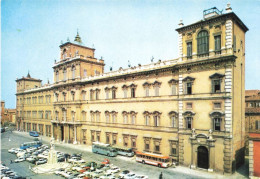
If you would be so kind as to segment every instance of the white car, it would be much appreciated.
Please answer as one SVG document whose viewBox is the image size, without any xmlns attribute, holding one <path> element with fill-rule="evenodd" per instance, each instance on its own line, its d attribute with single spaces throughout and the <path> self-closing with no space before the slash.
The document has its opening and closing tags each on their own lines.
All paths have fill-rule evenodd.
<svg viewBox="0 0 260 179">
<path fill-rule="evenodd" d="M 16 154 L 18 158 L 21 157 L 23 157 L 26 153 L 27 152 L 24 151 L 20 152 Z"/>
<path fill-rule="evenodd" d="M 73 170 L 79 171 L 83 169 L 82 167 L 72 167 L 72 171 Z"/>
<path fill-rule="evenodd" d="M 38 154 L 38 157 L 41 158 L 46 158 L 47 159 L 48 158 L 48 154 Z"/>
<path fill-rule="evenodd" d="M 20 152 L 24 152 L 24 150 L 19 148 L 18 147 L 14 153 L 16 154 Z"/>
<path fill-rule="evenodd" d="M 12 148 L 7 151 L 10 153 L 16 153 L 14 152 L 18 149 L 16 148 Z"/>
<path fill-rule="evenodd" d="M 115 166 L 111 167 L 108 171 L 107 169 L 107 173 L 115 173 L 120 172 L 120 168 Z"/>
<path fill-rule="evenodd" d="M 24 157 L 20 157 L 14 160 L 15 163 L 16 161 L 16 163 L 24 161 L 26 159 Z"/>
<path fill-rule="evenodd" d="M 47 163 L 47 159 L 39 159 L 36 163 L 36 165 Z"/>
<path fill-rule="evenodd" d="M 111 173 L 104 173 L 103 175 L 98 178 L 105 179 L 115 179 L 115 175 Z"/>
<path fill-rule="evenodd" d="M 82 159 L 78 159 L 77 157 L 73 157 L 69 159 L 68 158 L 68 162 L 75 163 L 83 163 L 86 161 Z"/>
</svg>

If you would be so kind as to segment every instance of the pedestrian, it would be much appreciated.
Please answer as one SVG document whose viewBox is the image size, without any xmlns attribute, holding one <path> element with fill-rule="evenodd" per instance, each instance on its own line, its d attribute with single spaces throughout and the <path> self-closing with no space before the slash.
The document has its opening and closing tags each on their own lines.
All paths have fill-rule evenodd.
<svg viewBox="0 0 260 179">
<path fill-rule="evenodd" d="M 163 179 L 163 176 L 162 171 L 160 175 L 159 174 L 159 179 Z"/>
<path fill-rule="evenodd" d="M 12 164 L 12 160 L 10 160 L 10 164 Z"/>
</svg>

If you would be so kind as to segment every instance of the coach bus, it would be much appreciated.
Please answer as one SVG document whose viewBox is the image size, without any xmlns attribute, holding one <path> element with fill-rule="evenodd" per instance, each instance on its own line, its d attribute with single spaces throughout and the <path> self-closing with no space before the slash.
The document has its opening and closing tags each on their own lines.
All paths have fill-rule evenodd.
<svg viewBox="0 0 260 179">
<path fill-rule="evenodd" d="M 95 153 L 101 154 L 113 157 L 117 156 L 117 152 L 116 149 L 115 149 L 108 144 L 104 144 L 99 142 L 93 142 L 92 145 L 92 152 Z"/>
<path fill-rule="evenodd" d="M 20 145 L 20 149 L 24 149 L 23 150 L 31 147 L 35 147 L 36 148 L 41 146 L 42 144 L 42 142 L 40 141 L 34 141 L 32 142 L 26 142 Z"/>
<path fill-rule="evenodd" d="M 116 149 L 118 155 L 128 156 L 129 157 L 133 157 L 134 155 L 133 149 L 131 148 L 123 147 L 115 146 L 111 146 L 115 149 Z"/>
<path fill-rule="evenodd" d="M 160 167 L 166 168 L 171 166 L 170 159 L 168 156 L 158 155 L 159 154 L 145 153 L 137 151 L 136 151 L 136 161 L 139 162 L 143 163 L 144 164 L 148 164 Z"/>
</svg>

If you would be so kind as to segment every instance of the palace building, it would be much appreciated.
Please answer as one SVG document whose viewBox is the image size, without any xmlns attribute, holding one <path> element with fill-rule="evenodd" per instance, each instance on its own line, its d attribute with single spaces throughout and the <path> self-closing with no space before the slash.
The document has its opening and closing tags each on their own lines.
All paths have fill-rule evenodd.
<svg viewBox="0 0 260 179">
<path fill-rule="evenodd" d="M 93 141 L 97 141 L 113 145 L 130 147 L 136 150 L 170 156 L 175 164 L 189 167 L 195 169 L 201 168 L 216 172 L 228 174 L 232 173 L 244 162 L 245 132 L 245 34 L 248 29 L 228 5 L 225 12 L 219 11 L 216 7 L 204 11 L 202 20 L 185 26 L 182 21 L 176 30 L 179 34 L 178 51 L 178 58 L 169 60 L 155 62 L 145 65 L 141 65 L 109 72 L 104 72 L 105 60 L 95 58 L 95 49 L 87 47 L 83 44 L 78 33 L 73 42 L 67 42 L 60 45 L 60 60 L 53 64 L 54 80 L 53 84 L 41 85 L 41 80 L 32 78 L 29 73 L 26 77 L 17 80 L 17 128 L 26 131 L 37 130 L 42 135 L 53 137 L 60 142 L 87 145 L 91 145 Z"/>
</svg>

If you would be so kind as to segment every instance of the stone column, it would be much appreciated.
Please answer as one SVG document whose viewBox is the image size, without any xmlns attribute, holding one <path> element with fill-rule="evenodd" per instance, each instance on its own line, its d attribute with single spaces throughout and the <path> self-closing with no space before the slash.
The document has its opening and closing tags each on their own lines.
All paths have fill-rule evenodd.
<svg viewBox="0 0 260 179">
<path fill-rule="evenodd" d="M 208 172 L 213 172 L 213 171 L 215 167 L 215 148 L 213 146 L 209 146 L 209 165 Z"/>
</svg>

